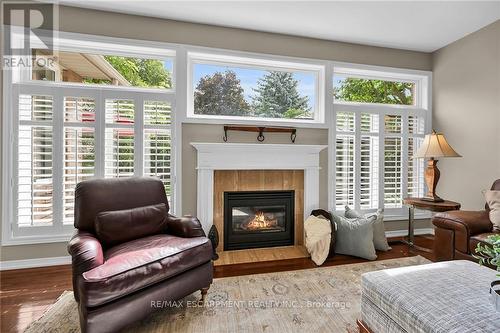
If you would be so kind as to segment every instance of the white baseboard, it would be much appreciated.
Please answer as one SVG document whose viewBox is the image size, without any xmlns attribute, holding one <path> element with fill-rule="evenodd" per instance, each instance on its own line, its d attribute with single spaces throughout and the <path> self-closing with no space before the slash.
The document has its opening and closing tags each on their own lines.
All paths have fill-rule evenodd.
<svg viewBox="0 0 500 333">
<path fill-rule="evenodd" d="M 22 269 L 29 268 L 44 267 L 60 265 L 64 265 L 71 264 L 71 256 L 62 256 L 60 257 L 55 257 L 39 258 L 19 260 L 4 261 L 0 262 L 0 271 L 7 270 Z M 407 236 L 408 232 L 407 230 L 396 230 L 392 231 L 386 231 L 386 237 L 396 237 Z M 419 228 L 415 230 L 415 235 L 434 234 L 434 228 Z"/>
<path fill-rule="evenodd" d="M 392 237 L 398 237 L 407 236 L 408 234 L 408 230 L 395 230 L 393 231 L 386 231 L 385 233 L 387 238 Z M 434 235 L 434 228 L 417 228 L 414 230 L 414 234 L 417 235 L 431 234 Z"/>
<path fill-rule="evenodd" d="M 0 271 L 9 270 L 30 268 L 43 267 L 71 264 L 71 256 L 62 256 L 60 257 L 55 257 L 37 258 L 20 260 L 0 261 Z"/>
</svg>

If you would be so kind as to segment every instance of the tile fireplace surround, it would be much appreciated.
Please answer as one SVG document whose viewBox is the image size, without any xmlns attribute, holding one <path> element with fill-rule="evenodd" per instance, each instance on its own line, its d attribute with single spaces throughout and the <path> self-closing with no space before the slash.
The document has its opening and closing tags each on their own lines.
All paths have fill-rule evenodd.
<svg viewBox="0 0 500 333">
<path fill-rule="evenodd" d="M 324 145 L 265 144 L 229 143 L 204 143 L 194 142 L 190 144 L 197 150 L 197 215 L 203 226 L 204 232 L 208 232 L 213 223 L 214 199 L 214 170 L 304 170 L 304 220 L 312 210 L 318 208 L 319 204 L 319 153 L 328 146 Z"/>
</svg>

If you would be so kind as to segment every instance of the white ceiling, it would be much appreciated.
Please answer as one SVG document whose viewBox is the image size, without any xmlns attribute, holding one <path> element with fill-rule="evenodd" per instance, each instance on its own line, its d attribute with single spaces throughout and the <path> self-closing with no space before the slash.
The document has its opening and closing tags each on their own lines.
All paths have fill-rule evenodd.
<svg viewBox="0 0 500 333">
<path fill-rule="evenodd" d="M 92 0 L 88 1 L 76 0 L 60 0 L 62 4 L 185 21 L 310 37 L 331 40 L 428 52 L 432 52 L 493 22 L 500 19 L 500 1 L 327 1 L 168 1 Z"/>
</svg>

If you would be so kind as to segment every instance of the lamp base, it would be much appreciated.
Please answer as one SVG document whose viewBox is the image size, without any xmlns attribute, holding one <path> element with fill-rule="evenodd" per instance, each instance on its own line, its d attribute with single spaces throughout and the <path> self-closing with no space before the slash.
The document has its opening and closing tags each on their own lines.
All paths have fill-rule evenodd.
<svg viewBox="0 0 500 333">
<path fill-rule="evenodd" d="M 444 199 L 441 198 L 437 196 L 431 197 L 425 196 L 421 198 L 420 199 L 424 201 L 435 202 L 444 202 Z"/>
<path fill-rule="evenodd" d="M 440 198 L 440 197 L 436 195 L 436 187 L 440 177 L 440 172 L 436 165 L 438 161 L 433 158 L 430 158 L 427 163 L 427 167 L 424 174 L 425 180 L 428 190 L 428 191 L 422 199 L 423 200 L 433 202 L 443 202 L 444 200 Z"/>
</svg>

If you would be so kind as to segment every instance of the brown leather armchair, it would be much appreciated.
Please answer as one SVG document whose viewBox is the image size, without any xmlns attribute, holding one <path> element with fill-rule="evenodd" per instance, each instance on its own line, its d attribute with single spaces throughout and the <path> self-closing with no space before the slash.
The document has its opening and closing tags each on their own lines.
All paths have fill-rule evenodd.
<svg viewBox="0 0 500 333">
<path fill-rule="evenodd" d="M 475 260 L 472 256 L 478 243 L 485 241 L 487 237 L 500 231 L 493 230 L 493 225 L 489 218 L 489 208 L 486 203 L 485 210 L 479 211 L 453 211 L 437 214 L 433 217 L 432 221 L 435 227 L 435 233 L 434 252 L 437 260 L 449 260 L 460 259 Z M 500 190 L 500 178 L 493 183 L 491 190 Z"/>
<path fill-rule="evenodd" d="M 205 295 L 213 279 L 212 255 L 213 251 L 209 240 L 205 235 L 198 219 L 188 216 L 178 218 L 168 214 L 169 207 L 163 184 L 156 178 L 142 178 L 100 179 L 85 181 L 78 184 L 75 193 L 75 217 L 74 226 L 78 229 L 68 244 L 68 250 L 72 257 L 73 281 L 74 296 L 79 305 L 79 313 L 82 332 L 112 332 L 119 331 L 131 323 L 143 318 L 166 302 L 177 300 L 199 290 Z"/>
</svg>

